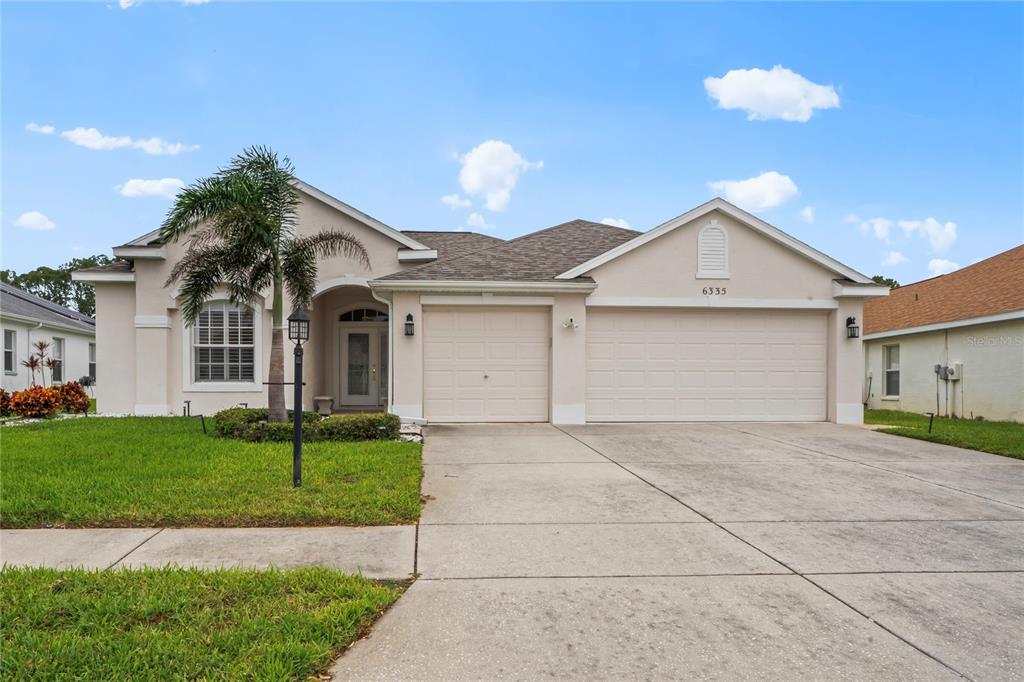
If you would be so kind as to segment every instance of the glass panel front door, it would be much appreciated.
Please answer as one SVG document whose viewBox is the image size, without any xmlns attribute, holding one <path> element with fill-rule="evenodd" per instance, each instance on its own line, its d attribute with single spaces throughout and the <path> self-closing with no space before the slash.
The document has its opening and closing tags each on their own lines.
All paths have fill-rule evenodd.
<svg viewBox="0 0 1024 682">
<path fill-rule="evenodd" d="M 348 394 L 354 396 L 368 396 L 370 392 L 370 333 L 347 333 L 347 344 L 348 358 L 347 362 L 348 384 Z"/>
<path fill-rule="evenodd" d="M 387 398 L 388 353 L 387 330 L 383 325 L 370 327 L 352 325 L 343 323 L 339 325 L 340 357 L 340 369 L 338 376 L 340 400 L 337 404 L 341 406 L 377 406 L 386 404 Z"/>
</svg>

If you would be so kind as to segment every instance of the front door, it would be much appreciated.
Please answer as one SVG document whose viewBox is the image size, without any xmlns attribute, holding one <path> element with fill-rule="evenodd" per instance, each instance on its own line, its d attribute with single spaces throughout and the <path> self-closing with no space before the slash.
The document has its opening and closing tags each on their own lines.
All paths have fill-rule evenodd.
<svg viewBox="0 0 1024 682">
<path fill-rule="evenodd" d="M 341 357 L 339 382 L 341 405 L 362 406 L 378 406 L 386 403 L 387 395 L 387 329 L 379 327 L 359 327 L 345 324 L 340 331 L 340 353 Z"/>
</svg>

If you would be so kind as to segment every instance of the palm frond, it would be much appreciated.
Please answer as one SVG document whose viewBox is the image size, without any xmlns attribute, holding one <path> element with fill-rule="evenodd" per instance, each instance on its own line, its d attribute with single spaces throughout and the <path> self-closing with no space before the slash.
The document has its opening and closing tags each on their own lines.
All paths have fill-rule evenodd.
<svg viewBox="0 0 1024 682">
<path fill-rule="evenodd" d="M 351 234 L 340 231 L 329 230 L 294 239 L 286 245 L 281 258 L 283 275 L 290 298 L 296 307 L 308 307 L 315 291 L 318 271 L 318 259 L 342 255 L 348 258 L 355 260 L 368 269 L 370 265 L 368 253 L 360 241 Z"/>
</svg>

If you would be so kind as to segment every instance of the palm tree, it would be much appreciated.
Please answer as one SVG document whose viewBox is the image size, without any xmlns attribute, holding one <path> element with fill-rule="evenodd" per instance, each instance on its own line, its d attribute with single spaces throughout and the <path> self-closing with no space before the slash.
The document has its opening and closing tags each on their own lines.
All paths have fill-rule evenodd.
<svg viewBox="0 0 1024 682">
<path fill-rule="evenodd" d="M 295 308 L 308 308 L 316 288 L 318 266 L 317 259 L 343 255 L 369 267 L 369 256 L 359 240 L 347 232 L 329 229 L 301 237 L 296 234 L 299 200 L 292 164 L 287 157 L 281 159 L 267 147 L 256 146 L 245 150 L 211 177 L 200 179 L 181 191 L 161 227 L 161 237 L 169 242 L 189 237 L 188 250 L 173 268 L 164 286 L 171 286 L 180 281 L 181 312 L 186 325 L 193 326 L 203 306 L 220 285 L 225 285 L 232 303 L 252 305 L 268 286 L 272 286 L 273 303 L 272 312 L 273 325 L 268 387 L 269 422 L 284 422 L 287 418 L 284 399 L 284 289 Z"/>
</svg>

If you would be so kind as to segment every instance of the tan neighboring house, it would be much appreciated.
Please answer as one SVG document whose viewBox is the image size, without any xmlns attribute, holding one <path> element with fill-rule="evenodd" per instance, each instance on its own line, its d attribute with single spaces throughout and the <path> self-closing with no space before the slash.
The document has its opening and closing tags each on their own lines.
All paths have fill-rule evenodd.
<svg viewBox="0 0 1024 682">
<path fill-rule="evenodd" d="M 322 261 L 305 364 L 307 409 L 316 397 L 329 398 L 336 410 L 387 409 L 410 421 L 447 422 L 504 421 L 572 423 L 616 421 L 754 420 L 862 422 L 864 369 L 861 338 L 848 338 L 848 324 L 859 324 L 864 299 L 889 293 L 872 280 L 721 199 L 714 199 L 645 233 L 578 219 L 507 241 L 473 233 L 398 231 L 313 187 L 300 182 L 299 233 L 333 227 L 354 233 L 370 252 L 369 270 L 343 258 Z M 187 400 L 193 413 L 209 413 L 234 404 L 265 405 L 270 333 L 270 297 L 251 309 L 231 305 L 222 294 L 212 300 L 194 328 L 183 328 L 176 291 L 163 285 L 184 244 L 161 244 L 155 231 L 113 250 L 120 264 L 75 273 L 75 278 L 96 284 L 98 337 L 105 377 L 97 398 L 101 411 L 147 414 L 179 413 Z"/>
<path fill-rule="evenodd" d="M 21 364 L 36 351 L 33 345 L 40 340 L 50 344 L 48 355 L 62 362 L 54 372 L 45 368 L 46 383 L 59 383 L 78 380 L 85 375 L 96 379 L 96 353 L 95 322 L 93 318 L 4 283 L 0 283 L 0 324 L 3 334 L 3 372 L 2 387 L 11 392 L 25 389 L 32 384 L 31 372 Z M 43 384 L 43 378 L 37 370 L 35 377 L 36 384 Z"/>
<path fill-rule="evenodd" d="M 869 301 L 864 308 L 864 340 L 867 395 L 866 404 L 871 408 L 934 413 L 944 416 L 1024 421 L 1024 244 L 955 272 L 894 289 L 888 298 Z"/>
</svg>

